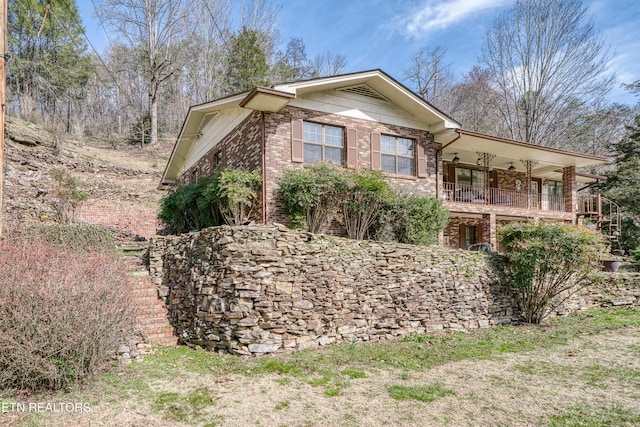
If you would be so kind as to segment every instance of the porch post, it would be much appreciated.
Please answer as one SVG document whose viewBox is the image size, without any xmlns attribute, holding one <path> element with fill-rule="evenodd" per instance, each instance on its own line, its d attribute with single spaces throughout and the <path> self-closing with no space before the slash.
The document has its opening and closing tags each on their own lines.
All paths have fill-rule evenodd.
<svg viewBox="0 0 640 427">
<path fill-rule="evenodd" d="M 494 251 L 497 247 L 496 224 L 496 213 L 490 213 L 488 214 L 483 214 L 483 223 L 482 238 L 483 242 L 490 242 Z"/>
<path fill-rule="evenodd" d="M 492 154 L 481 152 L 477 152 L 478 158 L 480 164 L 484 169 L 485 176 L 484 191 L 484 196 L 485 204 L 490 204 L 490 197 L 491 199 L 490 190 L 491 192 L 490 185 L 490 166 L 492 161 L 496 156 Z"/>
<path fill-rule="evenodd" d="M 538 163 L 531 160 L 521 160 L 526 169 L 526 184 L 527 204 L 527 210 L 532 208 L 531 198 L 532 194 L 531 190 L 532 174 L 532 168 Z"/>
<path fill-rule="evenodd" d="M 562 171 L 563 175 L 563 192 L 565 212 L 576 213 L 577 195 L 577 188 L 575 172 L 575 166 L 570 166 L 568 167 L 564 167 Z M 574 222 L 575 224 L 575 217 Z"/>
</svg>

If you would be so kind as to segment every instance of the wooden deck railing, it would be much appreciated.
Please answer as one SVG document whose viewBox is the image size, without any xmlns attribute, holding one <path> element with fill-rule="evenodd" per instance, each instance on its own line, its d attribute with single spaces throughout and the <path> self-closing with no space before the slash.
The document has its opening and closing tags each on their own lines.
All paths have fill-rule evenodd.
<svg viewBox="0 0 640 427">
<path fill-rule="evenodd" d="M 481 204 L 525 209 L 529 209 L 564 212 L 565 211 L 564 198 L 561 196 L 555 196 L 544 194 L 528 194 L 524 191 L 519 191 L 495 188 L 486 189 L 482 187 L 479 187 L 449 183 L 444 183 L 444 201 Z"/>
</svg>

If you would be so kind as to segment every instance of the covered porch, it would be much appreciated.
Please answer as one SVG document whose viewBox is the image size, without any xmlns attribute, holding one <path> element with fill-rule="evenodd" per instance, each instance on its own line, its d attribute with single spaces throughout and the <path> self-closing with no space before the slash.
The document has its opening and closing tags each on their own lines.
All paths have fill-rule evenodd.
<svg viewBox="0 0 640 427">
<path fill-rule="evenodd" d="M 591 194 L 580 195 L 579 190 L 587 188 L 605 177 L 578 173 L 575 169 L 607 162 L 608 158 L 577 153 L 510 140 L 458 129 L 447 139 L 440 138 L 441 150 L 442 180 L 439 184 L 439 196 L 451 214 L 451 220 L 444 234 L 444 245 L 466 249 L 471 245 L 479 243 L 489 243 L 497 249 L 496 231 L 504 224 L 514 221 L 544 220 L 577 223 L 582 216 L 602 217 L 601 205 L 592 202 L 595 196 Z"/>
</svg>

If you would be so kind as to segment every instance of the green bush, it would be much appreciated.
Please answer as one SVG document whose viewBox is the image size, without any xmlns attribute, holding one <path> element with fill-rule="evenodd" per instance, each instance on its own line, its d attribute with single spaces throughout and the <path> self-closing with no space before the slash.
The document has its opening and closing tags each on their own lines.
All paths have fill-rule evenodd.
<svg viewBox="0 0 640 427">
<path fill-rule="evenodd" d="M 243 169 L 222 169 L 215 172 L 212 180 L 205 188 L 203 194 L 206 199 L 211 199 L 217 207 L 220 214 L 224 220 L 228 225 L 241 225 L 249 219 L 254 204 L 258 199 L 258 192 L 261 182 L 261 176 L 259 172 L 255 171 L 250 172 Z"/>
<path fill-rule="evenodd" d="M 170 190 L 168 194 L 161 200 L 160 205 L 161 209 L 158 218 L 164 223 L 166 228 L 169 233 L 177 234 L 200 230 L 207 227 L 219 225 L 222 223 L 215 201 L 212 197 L 206 197 L 204 193 L 209 185 L 213 181 L 213 177 L 204 177 L 185 185 L 179 185 Z"/>
<path fill-rule="evenodd" d="M 631 252 L 635 248 L 640 247 L 640 225 L 633 218 L 629 217 L 625 217 L 623 213 L 621 225 L 621 232 L 619 244 L 621 249 L 625 249 L 626 251 Z"/>
<path fill-rule="evenodd" d="M 384 212 L 377 226 L 376 237 L 380 240 L 391 240 L 405 243 L 426 245 L 437 243 L 439 234 L 445 228 L 449 218 L 449 213 L 438 199 L 430 196 L 419 196 L 403 193 L 395 193 L 388 201 L 383 210 Z"/>
<path fill-rule="evenodd" d="M 507 226 L 499 232 L 498 237 L 506 259 L 509 284 L 518 294 L 522 318 L 527 322 L 538 324 L 572 294 L 587 286 L 595 280 L 592 275 L 599 270 L 599 261 L 604 249 L 600 236 L 587 229 L 572 225 L 540 222 L 534 224 L 530 223 L 514 223 Z"/>
<path fill-rule="evenodd" d="M 348 185 L 344 170 L 328 163 L 318 163 L 301 169 L 289 170 L 284 172 L 279 185 L 279 193 L 282 199 L 284 210 L 291 216 L 294 227 L 304 228 L 313 233 L 320 233 L 325 231 L 337 214 L 342 204 Z"/>
<path fill-rule="evenodd" d="M 345 194 L 343 204 L 343 217 L 348 237 L 353 239 L 362 240 L 370 237 L 374 224 L 378 221 L 380 216 L 392 193 L 386 181 L 382 172 L 367 169 L 347 173 L 348 185 L 348 190 Z"/>
<path fill-rule="evenodd" d="M 258 198 L 258 190 L 262 179 L 258 172 L 251 172 L 238 168 L 218 169 L 212 176 L 201 178 L 192 183 L 175 187 L 161 200 L 161 208 L 158 218 L 164 222 L 168 232 L 176 234 L 200 230 L 207 227 L 225 224 L 238 225 L 247 220 L 250 215 L 252 207 Z"/>
<path fill-rule="evenodd" d="M 313 233 L 323 232 L 337 216 L 341 212 L 348 237 L 355 239 L 375 238 L 379 240 L 389 240 L 415 244 L 431 244 L 437 242 L 439 233 L 443 230 L 448 221 L 448 212 L 438 199 L 428 196 L 418 196 L 393 192 L 380 171 L 366 170 L 355 171 L 338 168 L 331 164 L 320 163 L 300 169 L 285 171 L 281 179 L 279 190 L 285 211 L 291 216 L 294 227 L 302 227 Z"/>
<path fill-rule="evenodd" d="M 632 262 L 640 264 L 640 246 L 631 251 L 630 254 L 630 255 Z"/>
<path fill-rule="evenodd" d="M 61 224 L 67 224 L 71 223 L 76 208 L 82 204 L 88 197 L 87 194 L 80 189 L 87 185 L 73 178 L 68 172 L 60 169 L 55 169 L 51 171 L 51 175 L 56 183 L 53 194 L 57 199 L 55 206 L 56 213 Z"/>
</svg>

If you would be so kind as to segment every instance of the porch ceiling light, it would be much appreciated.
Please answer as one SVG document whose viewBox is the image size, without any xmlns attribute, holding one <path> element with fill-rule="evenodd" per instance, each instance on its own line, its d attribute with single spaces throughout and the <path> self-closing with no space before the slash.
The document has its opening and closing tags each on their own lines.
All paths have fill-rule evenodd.
<svg viewBox="0 0 640 427">
<path fill-rule="evenodd" d="M 508 170 L 510 173 L 514 173 L 516 170 L 515 165 L 514 167 L 513 162 L 509 162 L 511 163 L 511 165 L 508 169 Z"/>
<path fill-rule="evenodd" d="M 454 153 L 454 158 L 453 156 L 452 163 L 454 164 L 458 164 L 460 161 L 460 159 L 457 155 L 457 153 Z"/>
</svg>

